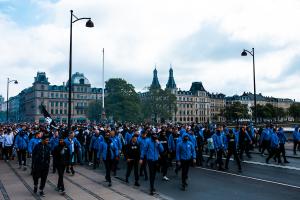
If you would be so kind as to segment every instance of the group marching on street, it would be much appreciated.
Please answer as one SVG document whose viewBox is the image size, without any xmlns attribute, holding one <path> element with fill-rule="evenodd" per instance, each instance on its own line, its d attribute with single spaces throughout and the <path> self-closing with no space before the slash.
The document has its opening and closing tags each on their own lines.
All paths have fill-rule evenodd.
<svg viewBox="0 0 300 200">
<path fill-rule="evenodd" d="M 264 127 L 256 127 L 252 124 L 229 127 L 223 124 L 213 125 L 187 124 L 182 125 L 176 124 L 161 124 L 156 126 L 148 124 L 74 124 L 69 132 L 65 124 L 54 127 L 43 124 L 22 123 L 16 124 L 0 125 L 0 158 L 8 162 L 16 157 L 20 170 L 28 171 L 32 176 L 34 193 L 41 196 L 45 196 L 44 189 L 49 171 L 58 175 L 56 191 L 61 194 L 65 193 L 64 174 L 76 175 L 76 165 L 88 165 L 91 170 L 96 169 L 102 164 L 105 169 L 105 181 L 107 181 L 108 187 L 112 187 L 112 176 L 116 176 L 122 166 L 126 165 L 126 173 L 117 175 L 123 178 L 128 185 L 133 170 L 135 188 L 140 186 L 140 180 L 149 181 L 150 194 L 153 195 L 159 187 L 155 187 L 155 181 L 157 174 L 161 174 L 161 179 L 168 183 L 171 172 L 177 174 L 181 171 L 181 180 L 180 184 L 181 190 L 185 191 L 188 187 L 189 169 L 195 166 L 207 167 L 218 170 L 228 170 L 231 157 L 236 163 L 238 172 L 245 170 L 242 164 L 245 155 L 251 160 L 251 151 L 256 147 L 268 165 L 271 159 L 278 164 L 290 163 L 286 157 L 285 143 L 287 139 L 282 128 L 269 123 Z M 296 125 L 293 135 L 293 152 L 295 156 L 300 150 L 300 130 Z"/>
</svg>

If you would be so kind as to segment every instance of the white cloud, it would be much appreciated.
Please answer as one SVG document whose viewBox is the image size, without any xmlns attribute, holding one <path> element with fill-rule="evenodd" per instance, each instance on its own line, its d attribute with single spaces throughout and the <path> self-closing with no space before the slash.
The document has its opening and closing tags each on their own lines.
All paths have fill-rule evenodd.
<svg viewBox="0 0 300 200">
<path fill-rule="evenodd" d="M 69 31 L 70 9 L 79 17 L 91 17 L 95 24 L 93 29 L 84 28 L 84 22 L 75 23 L 73 27 L 73 72 L 78 71 L 83 72 L 89 78 L 91 83 L 100 86 L 101 80 L 101 49 L 105 48 L 106 77 L 123 77 L 139 89 L 143 88 L 151 83 L 154 64 L 157 63 L 161 85 L 165 86 L 167 80 L 169 63 L 173 62 L 175 79 L 178 87 L 184 89 L 189 89 L 192 81 L 202 81 L 207 90 L 213 92 L 223 92 L 229 95 L 253 90 L 252 69 L 252 62 L 250 57 L 245 58 L 240 57 L 240 52 L 243 48 L 262 47 L 256 50 L 256 62 L 258 91 L 266 94 L 300 99 L 300 95 L 295 86 L 300 84 L 300 74 L 295 74 L 287 80 L 278 79 L 284 70 L 298 54 L 299 50 L 300 19 L 300 2 L 293 0 L 256 0 L 249 2 L 237 0 L 224 1 L 220 0 L 203 1 L 197 0 L 167 0 L 163 1 L 159 0 L 144 1 L 136 0 L 113 0 L 107 1 L 101 0 L 62 0 L 57 2 L 33 0 L 42 11 L 37 17 L 46 19 L 42 23 L 27 27 L 19 27 L 17 23 L 11 20 L 9 15 L 0 15 L 0 34 L 3 38 L 0 42 L 0 50 L 3 54 L 0 58 L 2 72 L 0 79 L 4 81 L 7 76 L 20 79 L 20 86 L 11 89 L 13 94 L 17 94 L 21 89 L 30 86 L 37 71 L 46 71 L 52 84 L 60 84 L 68 78 Z M 203 29 L 208 24 L 217 24 L 218 31 L 224 34 L 228 39 L 225 47 L 221 45 L 223 52 L 230 51 L 230 44 L 236 41 L 249 44 L 249 46 L 236 46 L 236 58 L 231 57 L 220 60 L 216 57 L 210 58 L 201 57 L 201 60 L 187 60 L 183 57 L 178 57 L 174 52 L 183 51 L 178 44 Z M 194 54 L 202 52 L 211 47 L 206 46 L 196 46 Z M 5 84 L 1 84 L 0 93 L 5 94 Z M 264 45 L 275 49 L 268 48 L 264 49 Z M 209 45 L 209 41 L 203 44 Z"/>
</svg>

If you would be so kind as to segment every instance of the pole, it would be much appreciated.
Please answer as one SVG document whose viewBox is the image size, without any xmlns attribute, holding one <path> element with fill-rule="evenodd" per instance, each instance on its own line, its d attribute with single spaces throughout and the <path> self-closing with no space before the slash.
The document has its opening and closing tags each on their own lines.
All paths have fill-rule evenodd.
<svg viewBox="0 0 300 200">
<path fill-rule="evenodd" d="M 257 108 L 256 93 L 256 87 L 255 72 L 255 55 L 254 48 L 252 48 L 252 52 L 253 56 L 252 54 L 253 60 L 253 72 L 254 88 L 254 99 L 255 115 L 255 124 L 257 124 Z"/>
<path fill-rule="evenodd" d="M 70 134 L 71 128 L 71 99 L 72 83 L 71 79 L 72 69 L 72 31 L 73 15 L 73 10 L 70 10 L 71 17 L 70 24 L 70 41 L 69 64 L 69 88 L 68 105 L 68 131 Z"/>
<path fill-rule="evenodd" d="M 104 80 L 104 47 L 103 49 L 103 53 L 102 66 L 103 66 L 102 73 L 102 108 L 104 112 L 104 104 L 105 106 L 104 101 L 104 90 L 105 86 L 104 83 L 105 85 Z"/>
<path fill-rule="evenodd" d="M 8 101 L 9 95 L 9 78 L 7 78 L 7 104 L 6 119 L 8 125 L 9 111 L 9 99 Z"/>
</svg>

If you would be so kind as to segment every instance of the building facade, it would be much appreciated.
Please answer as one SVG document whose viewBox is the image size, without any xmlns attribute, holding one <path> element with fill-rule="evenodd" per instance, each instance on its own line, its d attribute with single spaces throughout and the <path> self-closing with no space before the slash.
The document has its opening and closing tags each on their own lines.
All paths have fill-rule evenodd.
<svg viewBox="0 0 300 200">
<path fill-rule="evenodd" d="M 165 89 L 169 91 L 176 96 L 176 104 L 177 108 L 172 117 L 170 121 L 174 122 L 185 123 L 205 123 L 215 121 L 219 122 L 225 120 L 219 116 L 222 110 L 225 106 L 225 95 L 221 94 L 211 94 L 205 90 L 202 82 L 193 82 L 190 88 L 190 90 L 186 91 L 181 90 L 177 88 L 174 77 L 173 69 L 170 67 L 168 81 Z M 153 79 L 150 88 L 161 88 L 158 78 L 156 69 L 154 69 L 153 74 Z M 145 93 L 142 93 L 140 97 L 145 98 Z"/>
<path fill-rule="evenodd" d="M 43 104 L 48 112 L 56 122 L 61 123 L 66 123 L 68 116 L 68 82 L 61 85 L 50 85 L 50 82 L 49 82 L 45 72 L 38 72 L 35 78 L 32 86 L 21 91 L 18 96 L 19 100 L 19 121 L 38 122 L 44 122 L 44 117 L 40 110 L 40 105 Z M 71 79 L 72 83 L 72 100 L 71 109 L 72 113 L 71 117 L 73 123 L 80 122 L 86 122 L 87 118 L 86 114 L 89 103 L 94 100 L 98 100 L 101 101 L 102 97 L 102 88 L 98 88 L 92 87 L 88 79 L 81 73 L 75 72 L 77 73 L 73 74 Z"/>
</svg>

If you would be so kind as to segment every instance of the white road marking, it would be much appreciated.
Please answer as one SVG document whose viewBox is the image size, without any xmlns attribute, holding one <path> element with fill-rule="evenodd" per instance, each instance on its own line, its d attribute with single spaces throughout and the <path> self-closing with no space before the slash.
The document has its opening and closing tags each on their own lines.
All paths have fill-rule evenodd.
<svg viewBox="0 0 300 200">
<path fill-rule="evenodd" d="M 243 178 L 259 181 L 273 184 L 289 187 L 293 188 L 300 189 L 300 187 L 299 186 L 291 185 L 283 183 L 272 181 L 262 179 L 258 178 L 251 177 L 237 174 L 221 171 L 213 170 L 214 169 L 209 169 L 201 167 L 194 167 L 197 168 L 202 169 L 207 171 L 211 171 L 215 172 L 229 175 Z"/>
</svg>

